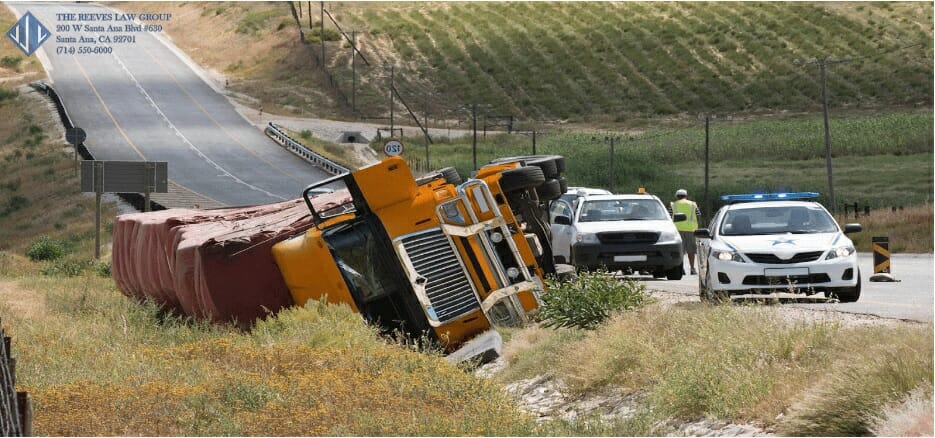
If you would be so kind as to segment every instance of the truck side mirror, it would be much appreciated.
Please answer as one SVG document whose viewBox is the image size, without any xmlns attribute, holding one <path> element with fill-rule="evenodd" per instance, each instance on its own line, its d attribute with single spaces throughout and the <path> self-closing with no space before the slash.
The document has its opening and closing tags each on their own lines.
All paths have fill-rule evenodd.
<svg viewBox="0 0 935 438">
<path fill-rule="evenodd" d="M 687 215 L 684 213 L 675 213 L 673 219 L 674 222 L 679 222 L 687 220 Z"/>
<path fill-rule="evenodd" d="M 710 231 L 706 228 L 699 228 L 694 231 L 694 236 L 698 238 L 710 238 Z"/>
<path fill-rule="evenodd" d="M 862 225 L 858 223 L 849 223 L 844 225 L 844 232 L 845 234 L 861 232 L 862 230 Z"/>
<path fill-rule="evenodd" d="M 561 215 L 559 215 L 554 218 L 554 223 L 560 225 L 571 225 L 571 221 L 569 217 Z"/>
</svg>

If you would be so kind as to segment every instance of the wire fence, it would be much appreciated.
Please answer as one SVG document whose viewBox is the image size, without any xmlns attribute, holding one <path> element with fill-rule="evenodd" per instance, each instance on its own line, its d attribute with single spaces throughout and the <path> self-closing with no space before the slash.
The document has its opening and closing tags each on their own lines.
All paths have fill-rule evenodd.
<svg viewBox="0 0 935 438">
<path fill-rule="evenodd" d="M 31 400 L 26 392 L 17 392 L 15 388 L 15 380 L 16 362 L 11 353 L 11 338 L 5 335 L 0 325 L 0 336 L 3 340 L 0 344 L 0 436 L 32 436 L 32 411 Z"/>
</svg>

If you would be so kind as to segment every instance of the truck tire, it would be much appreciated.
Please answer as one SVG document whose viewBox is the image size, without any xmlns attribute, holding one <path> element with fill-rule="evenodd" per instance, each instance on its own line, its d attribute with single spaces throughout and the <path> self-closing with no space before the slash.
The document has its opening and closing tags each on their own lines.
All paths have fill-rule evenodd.
<svg viewBox="0 0 935 438">
<path fill-rule="evenodd" d="M 535 189 L 539 198 L 540 202 L 550 201 L 559 198 L 564 193 L 561 189 L 560 181 L 556 179 L 550 179 Z"/>
<path fill-rule="evenodd" d="M 462 180 L 456 169 L 452 167 L 446 167 L 432 172 L 421 177 L 416 180 L 417 185 L 423 185 L 439 178 L 444 178 L 447 183 L 455 185 L 461 184 Z"/>
<path fill-rule="evenodd" d="M 541 168 L 546 178 L 557 178 L 564 169 L 564 157 L 553 155 L 531 155 L 529 156 L 517 156 L 500 158 L 492 160 L 491 163 L 504 163 L 521 161 L 527 166 L 535 166 Z M 560 159 L 561 164 L 558 163 Z"/>
<path fill-rule="evenodd" d="M 529 166 L 509 170 L 502 172 L 500 180 L 501 189 L 506 193 L 533 188 L 542 185 L 546 180 L 542 171 L 539 167 Z"/>
<path fill-rule="evenodd" d="M 560 184 L 560 190 L 562 194 L 565 194 L 568 190 L 568 185 L 566 180 L 564 176 L 562 176 L 558 178 L 558 180 Z"/>
</svg>

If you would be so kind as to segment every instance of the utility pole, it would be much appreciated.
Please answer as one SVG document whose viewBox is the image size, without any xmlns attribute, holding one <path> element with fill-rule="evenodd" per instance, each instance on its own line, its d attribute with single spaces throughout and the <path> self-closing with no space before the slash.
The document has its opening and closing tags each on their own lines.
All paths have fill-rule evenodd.
<svg viewBox="0 0 935 438">
<path fill-rule="evenodd" d="M 704 194 L 703 201 L 707 209 L 709 210 L 708 200 L 709 188 L 709 127 L 710 115 L 706 114 L 705 117 L 705 177 Z"/>
<path fill-rule="evenodd" d="M 357 86 L 356 71 L 356 64 L 357 52 L 356 37 L 357 31 L 352 29 L 352 48 L 351 46 L 352 54 L 352 113 L 356 115 L 357 114 L 356 105 L 356 90 Z"/>
<path fill-rule="evenodd" d="M 825 57 L 817 57 L 804 62 L 797 59 L 793 61 L 793 65 L 802 65 L 817 64 L 820 68 L 820 79 L 822 98 L 824 125 L 824 130 L 825 152 L 829 195 L 830 209 L 832 214 L 836 214 L 836 203 L 834 194 L 832 170 L 831 145 L 830 132 L 828 94 L 827 90 L 826 75 L 827 65 L 848 62 L 853 59 L 847 59 L 835 60 L 827 56 Z"/>
<path fill-rule="evenodd" d="M 536 135 L 537 133 L 534 129 L 532 132 L 532 154 L 535 155 L 537 154 L 536 139 Z"/>
<path fill-rule="evenodd" d="M 390 83 L 391 81 L 390 90 L 390 134 L 392 138 L 394 135 L 394 100 L 395 78 L 395 66 L 391 65 L 390 68 Z"/>
<path fill-rule="evenodd" d="M 324 3 L 322 0 L 320 3 L 320 31 L 321 53 L 321 67 L 323 71 L 325 68 L 325 47 L 324 24 Z"/>
<path fill-rule="evenodd" d="M 476 114 L 477 104 L 472 104 L 472 115 L 473 137 L 472 148 L 473 164 L 473 168 L 476 172 L 477 168 L 478 170 L 477 161 L 476 147 L 477 143 L 477 116 Z"/>
<path fill-rule="evenodd" d="M 610 182 L 609 189 L 612 193 L 615 192 L 615 188 L 614 155 L 615 155 L 614 150 L 614 136 L 610 136 Z"/>
<path fill-rule="evenodd" d="M 836 212 L 836 204 L 834 194 L 832 171 L 830 132 L 829 124 L 828 103 L 826 80 L 826 66 L 827 58 L 823 58 L 820 63 L 821 86 L 824 124 L 824 135 L 825 145 L 827 174 L 829 191 L 829 199 L 831 206 L 831 212 L 833 216 Z"/>
<path fill-rule="evenodd" d="M 308 3 L 308 11 L 309 29 L 311 33 L 312 27 L 312 20 L 311 9 L 312 11 L 311 1 L 309 0 Z"/>
<path fill-rule="evenodd" d="M 426 170 L 431 169 L 430 165 L 429 156 L 429 147 L 428 126 L 428 99 L 429 95 L 427 92 L 424 96 L 424 121 L 425 131 L 426 135 L 424 136 L 425 142 L 425 154 Z"/>
</svg>

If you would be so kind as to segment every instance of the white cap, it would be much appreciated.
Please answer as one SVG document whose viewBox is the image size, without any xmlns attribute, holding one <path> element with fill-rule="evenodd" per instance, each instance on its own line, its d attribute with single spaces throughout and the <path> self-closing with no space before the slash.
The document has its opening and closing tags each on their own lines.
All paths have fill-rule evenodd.
<svg viewBox="0 0 935 438">
<path fill-rule="evenodd" d="M 676 197 L 680 196 L 684 196 L 687 197 L 687 191 L 684 189 L 678 189 L 675 194 Z"/>
</svg>

